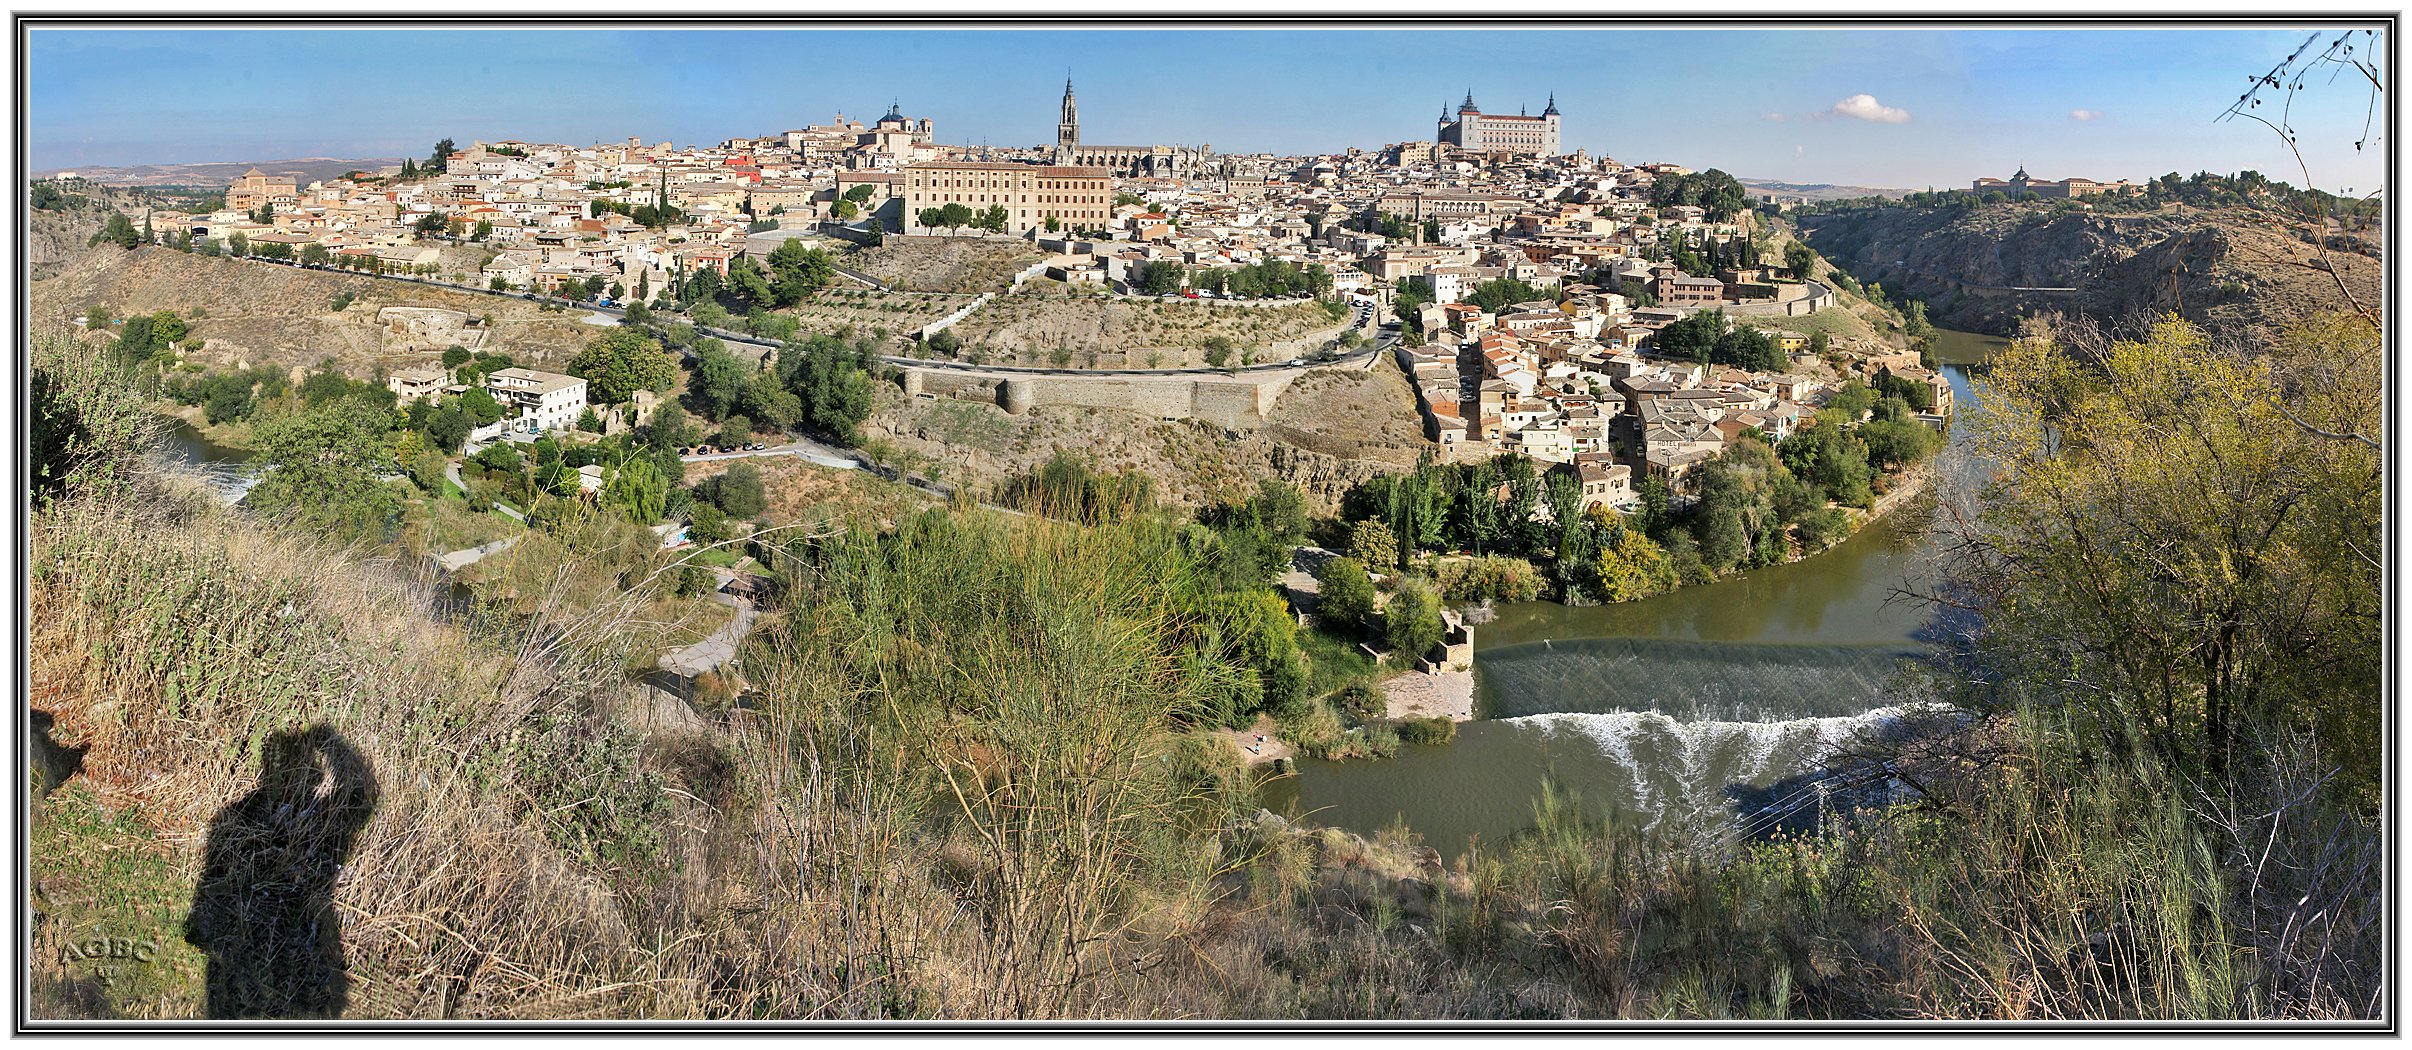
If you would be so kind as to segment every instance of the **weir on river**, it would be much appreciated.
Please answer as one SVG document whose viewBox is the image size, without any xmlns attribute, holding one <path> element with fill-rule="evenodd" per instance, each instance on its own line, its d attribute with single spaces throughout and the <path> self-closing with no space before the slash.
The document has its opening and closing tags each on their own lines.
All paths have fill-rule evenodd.
<svg viewBox="0 0 2412 1050">
<path fill-rule="evenodd" d="M 1588 816 L 1695 833 L 1739 823 L 1745 796 L 1811 770 L 1836 747 L 1899 716 L 1909 699 L 1903 665 L 1923 655 L 1930 617 L 1922 607 L 1894 600 L 1895 591 L 1933 579 L 1933 547 L 1922 527 L 1933 502 L 1921 497 L 1818 556 L 1635 602 L 1582 609 L 1542 602 L 1505 606 L 1481 635 L 1476 658 L 1480 720 L 1464 724 L 1451 744 L 1403 747 L 1396 758 L 1340 762 L 1299 759 L 1295 775 L 1268 783 L 1263 799 L 1275 812 L 1294 811 L 1307 821 L 1372 834 L 1402 823 L 1443 854 L 1460 854 L 1472 839 L 1495 845 L 1532 825 L 1535 804 L 1549 786 L 1578 798 Z M 1963 419 L 1975 403 L 1963 367 L 2004 341 L 1968 333 L 1945 333 L 1939 347 Z M 1971 473 L 1963 430 L 1957 430 L 1934 466 L 1939 490 L 1965 484 Z"/>
</svg>

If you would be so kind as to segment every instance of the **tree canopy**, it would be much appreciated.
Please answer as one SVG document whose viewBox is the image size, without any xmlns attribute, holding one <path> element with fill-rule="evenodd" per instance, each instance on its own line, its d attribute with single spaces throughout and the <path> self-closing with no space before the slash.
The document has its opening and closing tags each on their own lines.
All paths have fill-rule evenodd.
<svg viewBox="0 0 2412 1050">
<path fill-rule="evenodd" d="M 649 331 L 620 325 L 598 336 L 570 362 L 570 372 L 588 381 L 591 400 L 607 405 L 628 401 L 639 389 L 666 393 L 677 379 L 678 363 Z"/>
</svg>

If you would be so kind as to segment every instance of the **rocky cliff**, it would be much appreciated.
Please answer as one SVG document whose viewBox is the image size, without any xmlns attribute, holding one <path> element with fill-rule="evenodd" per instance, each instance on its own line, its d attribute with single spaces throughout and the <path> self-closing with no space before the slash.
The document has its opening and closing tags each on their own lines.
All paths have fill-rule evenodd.
<svg viewBox="0 0 2412 1050">
<path fill-rule="evenodd" d="M 2083 210 L 2070 205 L 2027 202 L 1958 209 L 1886 205 L 1803 216 L 1804 237 L 1826 258 L 1863 282 L 1881 282 L 1888 296 L 1924 299 L 1936 324 L 2012 336 L 2022 315 L 2052 311 L 2081 314 L 2112 325 L 2143 314 L 2175 311 L 2209 327 L 2268 330 L 2310 313 L 2348 307 L 2348 296 L 2375 310 L 2382 307 L 2379 231 L 2329 229 L 2325 255 L 2301 219 L 2256 207 L 2176 208 L 2137 213 Z"/>
</svg>

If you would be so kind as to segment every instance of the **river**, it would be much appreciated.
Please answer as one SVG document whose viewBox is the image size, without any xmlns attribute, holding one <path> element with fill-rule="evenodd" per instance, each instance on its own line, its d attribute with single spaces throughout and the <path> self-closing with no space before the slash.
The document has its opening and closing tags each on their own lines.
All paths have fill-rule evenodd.
<svg viewBox="0 0 2412 1050">
<path fill-rule="evenodd" d="M 256 482 L 256 476 L 247 467 L 249 451 L 213 443 L 182 417 L 168 416 L 163 419 L 160 443 L 154 454 L 160 460 L 196 476 L 215 494 L 229 504 L 240 501 Z"/>
<path fill-rule="evenodd" d="M 1393 759 L 1345 762 L 1300 759 L 1294 775 L 1265 785 L 1267 807 L 1368 835 L 1402 823 L 1444 854 L 1461 853 L 1470 841 L 1498 842 L 1528 827 L 1545 784 L 1578 796 L 1591 815 L 1624 822 L 1705 828 L 1734 818 L 1736 788 L 1761 788 L 1808 770 L 1822 750 L 1896 714 L 1902 663 L 1922 655 L 1931 618 L 1923 607 L 1894 600 L 1895 592 L 1934 579 L 1934 546 L 1924 533 L 1934 500 L 1923 495 L 1818 556 L 1635 602 L 1584 608 L 1534 601 L 1501 607 L 1496 621 L 1475 629 L 1478 721 L 1465 723 L 1449 745 L 1405 746 Z M 1966 368 L 2006 341 L 1973 333 L 1943 332 L 1936 342 L 1963 419 L 1974 406 Z M 1974 476 L 1964 440 L 1956 433 L 1935 462 L 1938 491 L 1967 485 Z"/>
</svg>

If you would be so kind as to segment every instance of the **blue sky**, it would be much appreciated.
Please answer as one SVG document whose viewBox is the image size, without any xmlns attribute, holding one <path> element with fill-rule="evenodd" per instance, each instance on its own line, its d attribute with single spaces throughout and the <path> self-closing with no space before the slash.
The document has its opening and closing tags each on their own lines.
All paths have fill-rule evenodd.
<svg viewBox="0 0 2412 1050">
<path fill-rule="evenodd" d="M 1631 162 L 1665 160 L 1754 178 L 1899 187 L 1954 186 L 2024 164 L 2035 177 L 2145 178 L 2168 172 L 2253 170 L 2300 183 L 2294 160 L 2266 127 L 2213 119 L 2257 75 L 2300 44 L 2309 30 L 1500 30 L 1457 27 L 1440 30 L 763 30 L 33 30 L 30 34 L 30 155 L 32 167 L 424 154 L 436 138 L 705 143 L 825 121 L 838 112 L 871 120 L 898 99 L 907 115 L 932 117 L 942 141 L 1050 142 L 1066 68 L 1077 84 L 1084 140 L 1104 144 L 1211 143 L 1220 151 L 1326 152 L 1432 137 L 1435 116 L 1470 90 L 1487 112 L 1540 111 L 1553 90 L 1564 115 L 1564 143 Z M 2293 119 L 2317 185 L 2369 193 L 2384 175 L 2384 143 L 2356 152 L 2369 92 L 2323 79 L 2299 95 Z"/>
</svg>

